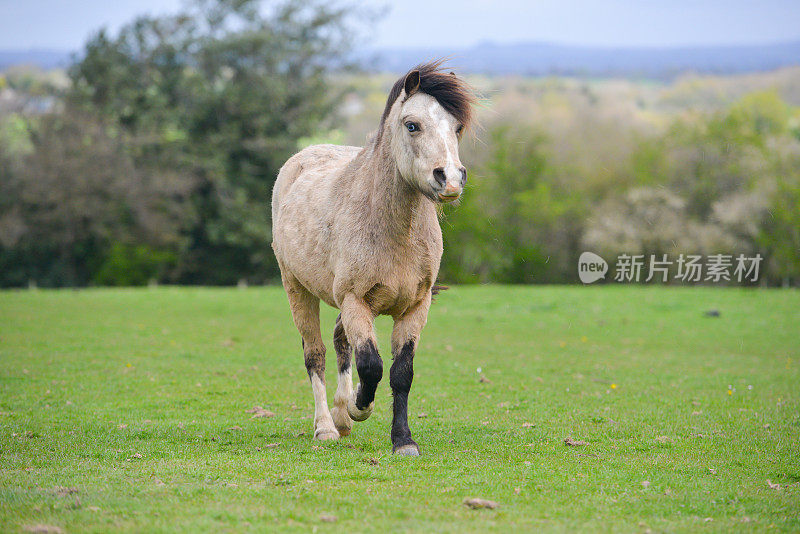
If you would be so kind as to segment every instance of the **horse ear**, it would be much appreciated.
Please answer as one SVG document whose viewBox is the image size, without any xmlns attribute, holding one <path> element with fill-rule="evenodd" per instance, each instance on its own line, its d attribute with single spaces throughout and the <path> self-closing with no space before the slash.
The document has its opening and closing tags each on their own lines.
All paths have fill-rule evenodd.
<svg viewBox="0 0 800 534">
<path fill-rule="evenodd" d="M 407 74 L 404 84 L 405 94 L 406 92 L 406 98 L 410 97 L 413 94 L 419 89 L 420 79 L 420 74 L 419 70 L 413 70 Z"/>
</svg>

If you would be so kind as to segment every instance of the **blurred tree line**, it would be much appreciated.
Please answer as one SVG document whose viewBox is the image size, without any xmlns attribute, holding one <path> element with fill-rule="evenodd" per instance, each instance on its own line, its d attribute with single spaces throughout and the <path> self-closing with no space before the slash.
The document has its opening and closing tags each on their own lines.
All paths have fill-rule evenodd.
<svg viewBox="0 0 800 534">
<path fill-rule="evenodd" d="M 80 59 L 69 70 L 70 81 L 55 110 L 36 116 L 13 114 L 0 121 L 0 285 L 19 286 L 34 280 L 40 285 L 143 284 L 149 280 L 185 284 L 230 284 L 245 279 L 260 283 L 279 276 L 270 247 L 269 201 L 272 184 L 282 163 L 297 150 L 297 139 L 313 134 L 333 112 L 339 96 L 330 83 L 329 70 L 342 64 L 353 35 L 344 9 L 316 0 L 294 1 L 265 5 L 253 0 L 196 0 L 175 16 L 139 18 L 113 36 L 102 30 L 88 41 Z"/>
<path fill-rule="evenodd" d="M 0 91 L 9 86 L 25 97 L 16 108 L 0 114 L 0 286 L 140 285 L 149 283 L 206 284 L 265 283 L 280 279 L 270 245 L 269 201 L 272 185 L 282 163 L 304 143 L 342 137 L 339 120 L 346 84 L 338 74 L 353 44 L 347 11 L 316 0 L 270 3 L 265 9 L 257 0 L 196 0 L 175 16 L 139 18 L 112 36 L 103 30 L 92 37 L 64 80 L 17 71 L 0 76 Z M 578 99 L 564 104 L 561 89 L 519 102 L 508 96 L 509 113 L 489 121 L 478 145 L 462 149 L 472 175 L 460 207 L 444 210 L 442 225 L 446 244 L 440 279 L 453 283 L 576 283 L 577 258 L 584 249 L 598 253 L 611 262 L 620 254 L 761 254 L 766 260 L 761 278 L 772 285 L 800 284 L 800 110 L 771 91 L 754 92 L 716 113 L 681 113 L 656 133 L 632 135 L 615 117 L 601 119 L 597 95 L 582 87 Z M 542 104 L 531 116 L 553 109 L 553 121 L 529 120 L 520 111 L 532 101 Z M 371 83 L 365 99 L 381 109 L 387 92 Z M 380 113 L 364 113 L 373 129 Z"/>
<path fill-rule="evenodd" d="M 549 139 L 536 125 L 500 125 L 490 129 L 487 158 L 477 169 L 482 178 L 474 181 L 457 210 L 448 213 L 443 227 L 446 243 L 441 277 L 451 282 L 576 283 L 578 258 L 586 250 L 598 253 L 612 265 L 619 254 L 667 255 L 674 261 L 679 254 L 763 256 L 760 281 L 773 285 L 800 285 L 800 108 L 788 105 L 773 91 L 751 93 L 722 112 L 676 119 L 664 133 L 629 141 L 620 138 L 615 142 L 632 145 L 629 155 L 617 159 L 615 169 L 581 169 L 555 154 L 564 139 Z M 603 148 L 584 142 L 578 151 L 590 152 L 589 161 L 601 162 Z"/>
</svg>

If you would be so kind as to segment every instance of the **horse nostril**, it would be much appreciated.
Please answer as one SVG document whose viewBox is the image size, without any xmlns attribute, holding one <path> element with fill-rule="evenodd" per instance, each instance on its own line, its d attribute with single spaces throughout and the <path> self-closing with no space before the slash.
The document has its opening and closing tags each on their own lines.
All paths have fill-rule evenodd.
<svg viewBox="0 0 800 534">
<path fill-rule="evenodd" d="M 460 170 L 461 176 L 461 181 L 462 187 L 467 181 L 467 172 L 466 168 L 462 167 Z"/>
<path fill-rule="evenodd" d="M 433 171 L 433 175 L 435 180 L 440 186 L 444 186 L 446 182 L 446 178 L 445 173 L 443 168 L 439 167 L 440 168 L 435 168 Z"/>
</svg>

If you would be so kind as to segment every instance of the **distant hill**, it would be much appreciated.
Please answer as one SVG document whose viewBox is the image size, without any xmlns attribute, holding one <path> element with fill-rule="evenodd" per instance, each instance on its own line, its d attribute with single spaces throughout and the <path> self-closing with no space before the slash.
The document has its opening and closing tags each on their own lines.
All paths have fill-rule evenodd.
<svg viewBox="0 0 800 534">
<path fill-rule="evenodd" d="M 641 77 L 667 79 L 686 71 L 714 74 L 728 74 L 770 70 L 786 66 L 800 64 L 800 41 L 765 45 L 719 46 L 702 46 L 667 48 L 609 48 L 574 46 L 532 42 L 513 44 L 482 43 L 472 47 L 459 49 L 433 48 L 412 48 L 382 49 L 365 56 L 362 63 L 368 70 L 403 72 L 417 63 L 433 58 L 450 57 L 449 64 L 463 72 L 497 75 L 556 75 Z"/>
<path fill-rule="evenodd" d="M 800 65 L 800 41 L 765 45 L 703 46 L 664 48 L 630 47 L 608 48 L 563 45 L 537 42 L 510 44 L 483 43 L 467 48 L 403 48 L 381 49 L 362 52 L 356 60 L 369 71 L 400 73 L 422 61 L 442 57 L 451 57 L 449 64 L 459 71 L 493 75 L 559 75 L 601 77 L 617 76 L 668 79 L 687 71 L 710 74 L 733 74 L 771 70 L 792 65 Z M 0 50 L 0 71 L 14 65 L 31 64 L 46 69 L 68 66 L 72 55 L 69 51 L 49 49 L 32 49 L 28 50 Z"/>
<path fill-rule="evenodd" d="M 62 50 L 48 49 L 29 49 L 27 50 L 0 50 L 0 71 L 4 70 L 9 67 L 17 65 L 35 65 L 45 70 L 68 66 L 71 58 L 71 52 Z"/>
</svg>

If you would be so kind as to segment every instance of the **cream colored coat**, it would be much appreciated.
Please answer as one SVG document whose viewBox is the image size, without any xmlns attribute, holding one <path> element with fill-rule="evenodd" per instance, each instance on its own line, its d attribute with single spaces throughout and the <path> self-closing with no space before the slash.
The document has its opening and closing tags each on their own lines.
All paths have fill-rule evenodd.
<svg viewBox="0 0 800 534">
<path fill-rule="evenodd" d="M 409 340 L 416 342 L 427 319 L 432 286 L 437 277 L 443 248 L 435 201 L 455 199 L 461 193 L 465 172 L 458 157 L 458 123 L 431 95 L 420 93 L 406 94 L 405 90 L 392 106 L 376 137 L 364 147 L 319 145 L 306 148 L 288 160 L 279 173 L 272 197 L 273 245 L 294 320 L 303 339 L 306 362 L 315 397 L 315 438 L 330 439 L 349 433 L 353 419 L 370 415 L 354 407 L 350 369 L 340 372 L 332 418 L 325 400 L 324 369 L 325 346 L 321 340 L 319 322 L 319 299 L 341 310 L 341 321 L 350 346 L 357 347 L 375 339 L 373 320 L 377 314 L 391 315 L 396 321 L 392 337 L 393 352 Z M 311 368 L 324 371 L 312 373 Z"/>
</svg>

